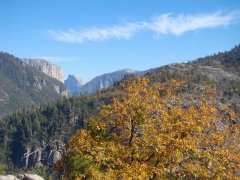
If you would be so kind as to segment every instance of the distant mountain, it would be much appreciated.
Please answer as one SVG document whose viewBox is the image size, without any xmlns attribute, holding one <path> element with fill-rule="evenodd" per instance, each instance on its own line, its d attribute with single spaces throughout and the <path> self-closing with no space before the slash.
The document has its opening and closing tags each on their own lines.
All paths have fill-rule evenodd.
<svg viewBox="0 0 240 180">
<path fill-rule="evenodd" d="M 124 69 L 122 70 L 117 71 L 110 73 L 104 74 L 97 77 L 96 77 L 87 83 L 82 86 L 78 89 L 77 94 L 79 94 L 90 95 L 96 93 L 96 92 L 109 87 L 115 83 L 116 82 L 122 80 L 125 76 L 130 75 L 142 75 L 147 72 L 143 71 L 139 71 L 128 69 Z"/>
<path fill-rule="evenodd" d="M 68 77 L 64 82 L 65 85 L 67 86 L 73 96 L 75 93 L 78 93 L 80 88 L 84 85 L 84 82 L 80 77 L 72 75 L 68 75 Z"/>
<path fill-rule="evenodd" d="M 37 58 L 32 58 L 30 59 L 22 59 L 22 61 L 26 63 L 26 64 L 36 68 L 43 72 L 49 76 L 54 78 L 58 80 L 63 83 L 64 81 L 64 76 L 63 69 L 56 65 L 52 64 L 47 61 L 43 59 Z"/>
<path fill-rule="evenodd" d="M 0 118 L 4 114 L 15 110 L 19 108 L 28 107 L 26 106 L 36 105 L 49 102 L 57 99 L 63 96 L 69 96 L 69 92 L 64 84 L 56 79 L 49 76 L 39 70 L 39 68 L 30 66 L 26 63 L 10 54 L 2 52 L 0 52 L 0 113 Z"/>
</svg>

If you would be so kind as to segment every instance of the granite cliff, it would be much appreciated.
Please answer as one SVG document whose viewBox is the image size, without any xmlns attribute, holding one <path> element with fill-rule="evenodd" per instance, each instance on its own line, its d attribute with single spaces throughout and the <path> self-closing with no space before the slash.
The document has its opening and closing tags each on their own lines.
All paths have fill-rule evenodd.
<svg viewBox="0 0 240 180">
<path fill-rule="evenodd" d="M 37 58 L 32 58 L 30 59 L 22 59 L 24 63 L 25 63 L 30 66 L 34 67 L 41 71 L 47 75 L 58 80 L 63 83 L 64 81 L 64 76 L 63 69 L 60 67 L 54 64 L 52 64 L 47 61 L 43 59 Z"/>
<path fill-rule="evenodd" d="M 56 100 L 62 96 L 69 97 L 69 92 L 67 88 L 63 83 L 58 80 L 47 75 L 38 67 L 32 65 L 28 65 L 29 63 L 24 62 L 20 59 L 8 53 L 0 52 L 0 118 L 7 113 L 9 113 L 18 109 L 34 105 L 44 104 Z M 60 78 L 61 70 L 57 71 L 57 69 L 50 71 L 52 74 L 56 70 L 56 74 L 59 74 L 58 78 Z M 30 60 L 30 64 L 34 64 Z M 47 68 L 47 64 L 45 68 L 45 71 Z"/>
<path fill-rule="evenodd" d="M 84 85 L 84 81 L 78 76 L 70 75 L 68 75 L 68 77 L 64 82 L 64 83 L 68 88 L 73 96 L 74 94 L 75 96 L 75 92 L 76 94 L 83 85 Z"/>
</svg>

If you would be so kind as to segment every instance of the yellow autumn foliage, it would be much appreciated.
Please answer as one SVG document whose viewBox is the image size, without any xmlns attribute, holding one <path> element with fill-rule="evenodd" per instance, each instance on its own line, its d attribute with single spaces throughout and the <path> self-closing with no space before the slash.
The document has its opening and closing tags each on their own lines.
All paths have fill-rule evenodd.
<svg viewBox="0 0 240 180">
<path fill-rule="evenodd" d="M 151 179 L 240 179 L 240 139 L 239 141 L 240 123 L 234 124 L 232 120 L 238 117 L 229 109 L 224 113 L 217 109 L 209 99 L 212 95 L 208 97 L 206 95 L 198 96 L 202 99 L 195 100 L 191 106 L 184 107 L 184 100 L 176 96 L 176 92 L 184 84 L 173 80 L 166 83 L 151 85 L 147 79 L 140 77 L 123 85 L 124 95 L 119 99 L 114 99 L 112 104 L 104 106 L 98 115 L 88 120 L 86 130 L 81 130 L 75 134 L 68 144 L 68 156 L 64 165 L 66 172 L 66 178 L 79 179 Z"/>
</svg>

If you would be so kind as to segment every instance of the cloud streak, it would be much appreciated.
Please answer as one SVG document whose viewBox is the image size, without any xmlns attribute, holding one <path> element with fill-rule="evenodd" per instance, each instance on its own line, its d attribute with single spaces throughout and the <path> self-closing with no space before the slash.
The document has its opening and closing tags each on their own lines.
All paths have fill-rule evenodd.
<svg viewBox="0 0 240 180">
<path fill-rule="evenodd" d="M 50 36 L 49 37 L 55 40 L 64 42 L 75 43 L 82 43 L 86 41 L 102 41 L 115 38 L 116 39 L 129 39 L 135 36 L 136 33 L 143 31 L 150 31 L 158 35 L 174 35 L 178 36 L 190 31 L 195 31 L 200 29 L 204 29 L 229 26 L 229 25 L 234 23 L 238 23 L 240 19 L 240 11 L 235 11 L 227 13 L 217 12 L 205 14 L 191 15 L 187 15 L 181 14 L 175 15 L 170 13 L 158 15 L 159 16 L 154 17 L 149 21 L 131 22 L 120 25 L 116 25 L 107 27 L 95 27 L 87 28 L 80 30 L 70 29 L 66 31 L 61 30 L 57 31 L 50 30 L 46 33 Z"/>
</svg>

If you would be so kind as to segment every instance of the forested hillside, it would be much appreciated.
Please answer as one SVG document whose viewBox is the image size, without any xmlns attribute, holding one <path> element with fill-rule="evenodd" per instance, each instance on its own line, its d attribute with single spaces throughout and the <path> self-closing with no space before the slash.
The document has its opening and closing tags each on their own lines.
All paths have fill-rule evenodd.
<svg viewBox="0 0 240 180">
<path fill-rule="evenodd" d="M 47 105 L 19 111 L 2 119 L 0 123 L 0 140 L 2 152 L 0 152 L 1 158 L 1 162 L 7 164 L 10 168 L 14 166 L 21 167 L 32 166 L 35 162 L 26 165 L 26 161 L 22 159 L 24 153 L 28 147 L 33 151 L 40 147 L 43 141 L 48 141 L 49 138 L 56 139 L 66 142 L 78 129 L 84 128 L 84 121 L 95 114 L 100 110 L 102 105 L 112 102 L 113 97 L 121 97 L 124 93 L 119 81 L 118 83 L 104 91 L 99 92 L 94 95 L 86 97 L 74 97 L 69 99 L 65 98 L 53 103 Z M 184 107 L 188 107 L 190 102 L 201 93 L 205 91 L 207 87 L 215 89 L 217 93 L 216 98 L 216 102 L 217 108 L 222 109 L 230 106 L 234 111 L 239 112 L 240 102 L 240 76 L 239 72 L 240 56 L 240 46 L 237 46 L 229 52 L 220 53 L 191 62 L 179 64 L 174 64 L 158 68 L 151 71 L 144 75 L 150 82 L 153 85 L 159 82 L 168 82 L 172 79 L 183 82 L 183 86 L 178 89 L 176 93 L 177 97 L 181 97 L 182 103 Z M 128 81 L 136 77 L 128 76 L 122 82 Z"/>
<path fill-rule="evenodd" d="M 26 110 L 16 112 L 10 116 L 5 117 L 0 123 L 1 149 L 0 155 L 2 163 L 6 163 L 10 167 L 16 166 L 20 168 L 35 166 L 38 162 L 34 159 L 35 153 L 30 157 L 28 163 L 24 157 L 24 153 L 26 153 L 28 149 L 32 152 L 39 148 L 42 148 L 42 144 L 43 142 L 47 143 L 50 139 L 59 140 L 65 142 L 76 130 L 84 127 L 84 120 L 94 113 L 96 110 L 97 104 L 95 104 L 93 100 L 85 97 L 78 97 L 80 98 L 60 99 L 55 103 L 51 103 L 47 105 L 43 106 L 36 107 Z M 42 163 L 47 165 L 48 161 Z"/>
<path fill-rule="evenodd" d="M 29 66 L 19 59 L 7 53 L 0 52 L 0 117 L 2 117 L 4 113 L 8 113 L 14 111 L 19 108 L 28 107 L 32 105 L 46 104 L 47 103 L 55 100 L 63 96 L 69 96 L 68 91 L 65 85 L 59 81 L 55 79 L 48 76 L 36 68 Z"/>
<path fill-rule="evenodd" d="M 220 53 L 210 56 L 204 58 L 200 58 L 192 62 L 185 63 L 179 64 L 173 64 L 158 68 L 148 73 L 145 77 L 149 78 L 151 82 L 165 82 L 174 79 L 179 81 L 183 81 L 186 83 L 184 87 L 182 87 L 182 96 L 190 96 L 197 95 L 198 92 L 204 89 L 204 85 L 215 89 L 217 93 L 219 104 L 231 105 L 236 111 L 240 111 L 240 75 L 239 71 L 240 65 L 240 44 L 234 48 L 228 52 Z"/>
</svg>

